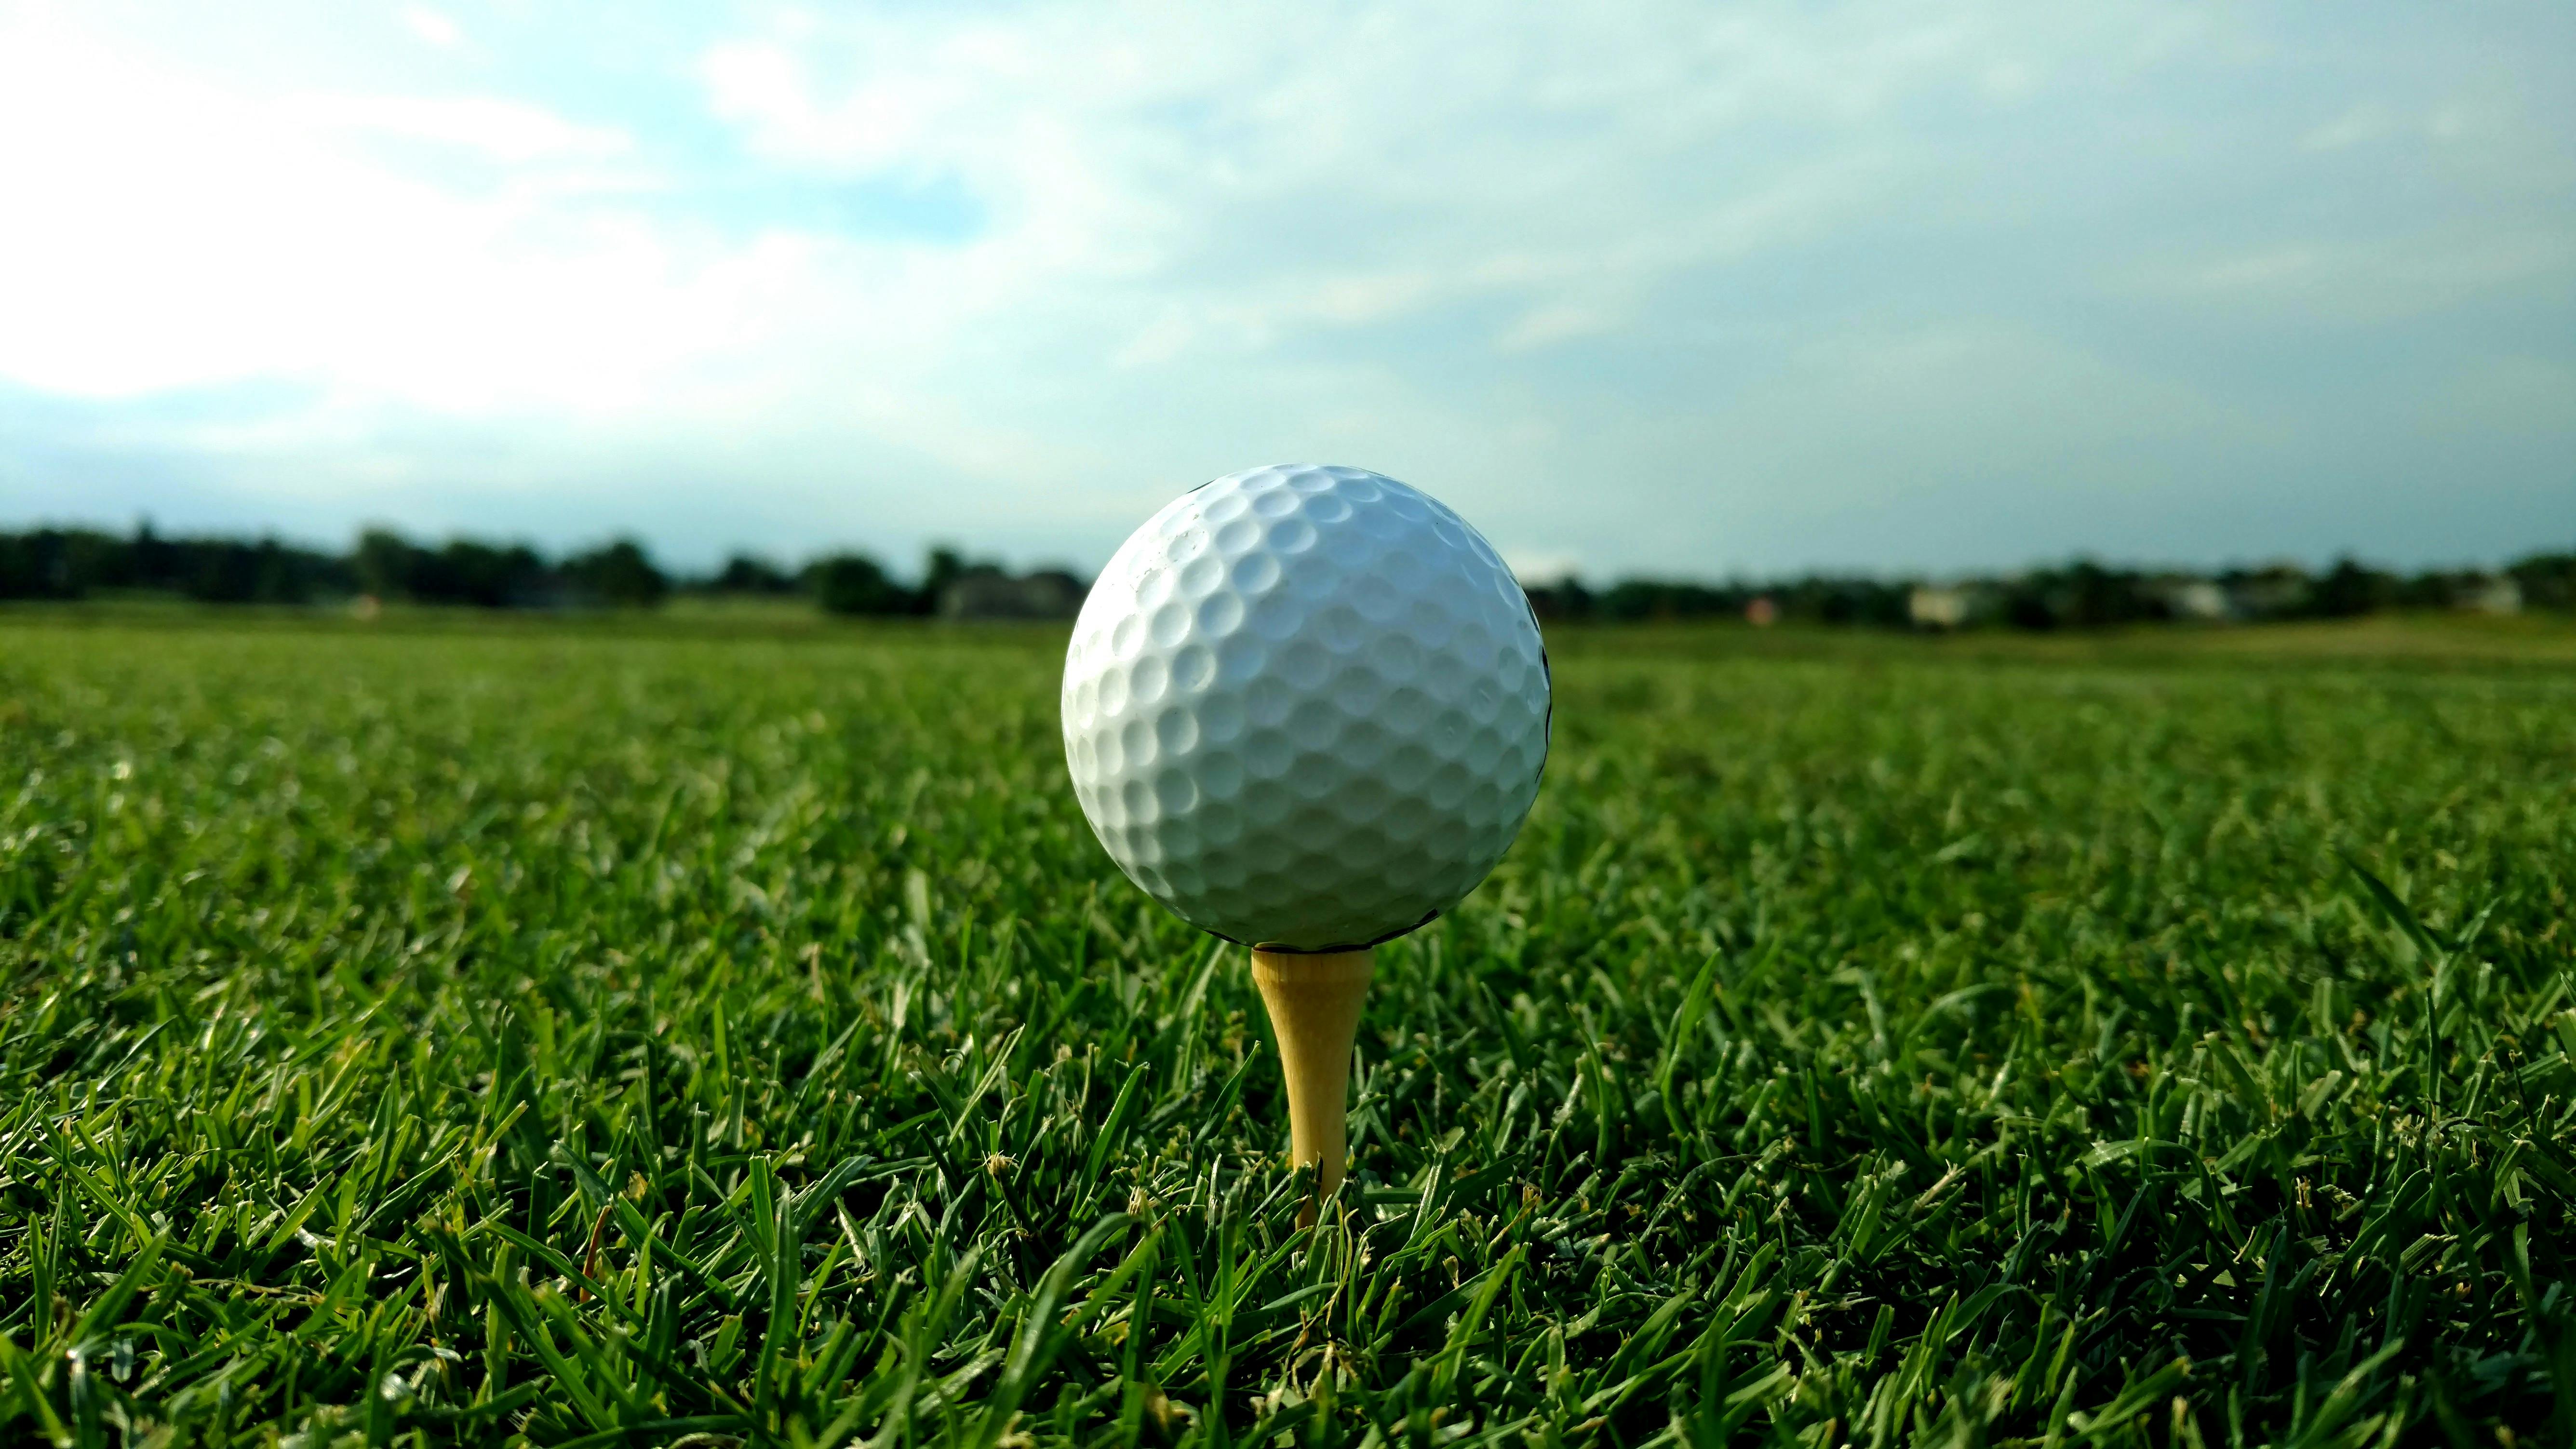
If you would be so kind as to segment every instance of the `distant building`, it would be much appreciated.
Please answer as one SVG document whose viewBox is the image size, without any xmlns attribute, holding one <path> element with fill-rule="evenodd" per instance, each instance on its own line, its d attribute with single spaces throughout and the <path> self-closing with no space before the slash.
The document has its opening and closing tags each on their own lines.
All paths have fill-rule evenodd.
<svg viewBox="0 0 2576 1449">
<path fill-rule="evenodd" d="M 2295 564 L 2277 563 L 2253 571 L 2234 571 L 2224 577 L 2229 615 L 2257 619 L 2292 617 L 2305 612 L 2314 592 L 2314 585 L 2306 571 Z"/>
<path fill-rule="evenodd" d="M 2518 615 L 2522 610 L 2525 600 L 2518 580 L 2509 573 L 2472 580 L 2459 596 L 2459 607 L 2470 611 L 2497 616 Z"/>
<path fill-rule="evenodd" d="M 1062 570 L 1043 570 L 1015 577 L 996 568 L 975 566 L 948 583 L 938 600 L 940 617 L 955 620 L 1034 620 L 1071 619 L 1078 613 L 1088 589 L 1081 580 Z"/>
<path fill-rule="evenodd" d="M 2167 581 L 2160 591 L 2168 610 L 2176 619 L 2205 622 L 2221 622 L 2233 617 L 2229 595 L 2220 584 L 2206 579 L 2182 578 Z"/>
<path fill-rule="evenodd" d="M 1925 586 L 1912 588 L 1908 598 L 1908 612 L 1911 622 L 1919 628 L 1948 630 L 1962 627 L 1970 620 L 1973 600 L 1966 589 Z"/>
</svg>

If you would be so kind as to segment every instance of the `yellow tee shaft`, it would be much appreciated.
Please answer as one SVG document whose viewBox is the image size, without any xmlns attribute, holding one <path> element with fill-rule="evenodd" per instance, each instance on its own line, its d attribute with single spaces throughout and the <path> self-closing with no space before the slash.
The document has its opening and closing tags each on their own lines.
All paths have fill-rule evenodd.
<svg viewBox="0 0 2576 1449">
<path fill-rule="evenodd" d="M 1293 1164 L 1316 1165 L 1318 1198 L 1329 1195 L 1344 1177 L 1347 1153 L 1346 1090 L 1354 1041 L 1365 995 L 1373 975 L 1373 949 L 1339 953 L 1274 953 L 1253 949 L 1253 977 L 1263 996 L 1277 1037 L 1289 1101 Z"/>
</svg>

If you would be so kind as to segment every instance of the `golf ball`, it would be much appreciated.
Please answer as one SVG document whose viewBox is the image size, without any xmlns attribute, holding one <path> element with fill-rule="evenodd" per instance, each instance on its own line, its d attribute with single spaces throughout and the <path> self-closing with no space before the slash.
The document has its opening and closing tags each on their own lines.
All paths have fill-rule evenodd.
<svg viewBox="0 0 2576 1449">
<path fill-rule="evenodd" d="M 1356 949 L 1405 933 L 1455 905 L 1486 876 L 1513 840 L 1536 795 L 1549 741 L 1550 679 L 1539 631 L 1524 592 L 1490 545 L 1450 509 L 1408 485 L 1360 468 L 1278 464 L 1222 477 L 1176 498 L 1126 540 L 1092 588 L 1073 631 L 1061 693 L 1067 759 L 1080 802 L 1103 847 L 1134 882 L 1188 922 L 1230 941 L 1289 951 Z"/>
</svg>

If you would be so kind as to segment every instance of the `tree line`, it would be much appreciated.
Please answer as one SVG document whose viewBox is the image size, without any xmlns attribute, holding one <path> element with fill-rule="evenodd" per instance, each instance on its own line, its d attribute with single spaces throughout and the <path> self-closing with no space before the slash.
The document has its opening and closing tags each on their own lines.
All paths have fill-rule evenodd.
<svg viewBox="0 0 2576 1449">
<path fill-rule="evenodd" d="M 753 554 L 737 554 L 712 573 L 693 577 L 668 571 L 631 537 L 552 557 L 530 545 L 460 537 L 429 545 L 387 529 L 367 529 L 344 554 L 263 538 L 163 537 L 145 523 L 128 535 L 75 527 L 0 532 L 0 600 L 73 600 L 122 594 L 156 594 L 218 604 L 317 605 L 361 599 L 497 609 L 652 608 L 678 593 L 808 599 L 827 613 L 854 616 L 1059 617 L 1080 600 L 1085 581 L 1055 570 L 1019 576 L 946 547 L 932 548 L 916 578 L 901 578 L 865 552 L 831 551 L 792 568 Z M 1618 623 L 1723 618 L 1889 627 L 2081 629 L 2167 621 L 2336 618 L 2394 609 L 2576 612 L 2576 551 L 2532 554 L 2501 569 L 2388 572 L 2346 557 L 2320 573 L 2290 563 L 2203 573 L 2114 567 L 2087 559 L 2015 573 L 1946 581 L 1823 573 L 1766 582 L 1627 577 L 1596 590 L 1574 577 L 1528 586 L 1533 608 L 1547 621 Z"/>
<path fill-rule="evenodd" d="M 2409 573 L 2379 569 L 2346 556 L 2321 573 L 2288 563 L 2202 573 L 2116 567 L 2085 559 L 2015 573 L 1948 580 L 1821 574 L 1776 581 L 1739 580 L 1722 583 L 1631 576 L 1595 591 L 1576 577 L 1527 587 L 1541 619 L 1619 623 L 1720 618 L 1892 627 L 2082 629 L 2165 622 L 2277 621 L 2352 617 L 2389 610 L 2466 610 L 2495 613 L 2576 612 L 2576 552 L 2535 553 L 2498 570 L 2436 569 Z"/>
<path fill-rule="evenodd" d="M 593 605 L 654 605 L 670 593 L 671 581 L 639 544 L 627 539 L 550 559 L 529 546 L 460 538 L 429 548 L 382 529 L 363 532 L 349 553 L 326 552 L 269 538 L 163 537 L 146 523 L 129 536 L 83 528 L 50 528 L 0 534 L 0 599 L 75 600 L 113 594 L 167 594 L 204 603 L 298 605 L 344 601 L 361 595 L 493 608 Z"/>
<path fill-rule="evenodd" d="M 836 614 L 896 616 L 935 613 L 942 595 L 960 578 L 999 573 L 995 564 L 970 562 L 952 548 L 933 548 L 917 581 L 907 583 L 866 553 L 838 552 L 821 555 L 792 571 L 754 555 L 736 555 L 712 575 L 691 578 L 666 569 L 631 537 L 553 557 L 524 542 L 500 542 L 461 536 L 427 545 L 388 529 L 365 530 L 345 554 L 267 539 L 159 536 L 147 522 L 128 536 L 85 527 L 0 532 L 0 600 L 73 600 L 147 593 L 215 604 L 317 605 L 361 599 L 494 609 L 652 608 L 679 592 L 752 596 L 806 596 Z"/>
</svg>

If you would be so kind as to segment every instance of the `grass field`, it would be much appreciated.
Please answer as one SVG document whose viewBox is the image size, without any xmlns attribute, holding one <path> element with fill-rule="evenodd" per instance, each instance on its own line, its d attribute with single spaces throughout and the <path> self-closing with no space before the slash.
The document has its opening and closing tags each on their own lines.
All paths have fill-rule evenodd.
<svg viewBox="0 0 2576 1449">
<path fill-rule="evenodd" d="M 2565 631 L 2357 631 L 1944 645 L 1724 632 L 1557 637 L 1557 751 L 1530 827 L 1495 877 L 1450 918 L 1383 951 L 1355 1080 L 1355 1173 L 1320 1231 L 1300 1231 L 1275 1067 L 1243 962 L 1149 906 L 1090 840 L 1064 780 L 1053 699 L 1060 642 L 1046 634 L 509 627 L 0 615 L 0 1438 L 62 1442 L 712 1444 L 1685 1444 L 2576 1444 L 2576 927 L 2576 671 Z"/>
</svg>

